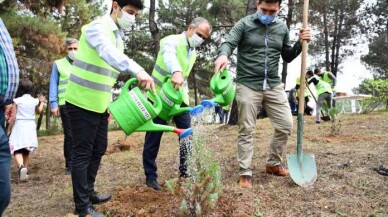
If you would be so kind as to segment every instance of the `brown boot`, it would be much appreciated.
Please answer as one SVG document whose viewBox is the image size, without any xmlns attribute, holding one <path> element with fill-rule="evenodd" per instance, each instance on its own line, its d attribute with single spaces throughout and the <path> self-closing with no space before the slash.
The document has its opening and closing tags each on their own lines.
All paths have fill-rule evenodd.
<svg viewBox="0 0 388 217">
<path fill-rule="evenodd" d="M 289 176 L 289 172 L 288 170 L 284 168 L 284 166 L 280 164 L 281 165 L 272 166 L 272 167 L 267 165 L 266 168 L 266 173 L 271 174 L 278 176 Z"/>
<path fill-rule="evenodd" d="M 241 187 L 250 189 L 251 187 L 252 189 L 252 176 L 246 175 L 241 175 L 239 179 L 239 182 L 238 182 L 240 186 Z"/>
</svg>

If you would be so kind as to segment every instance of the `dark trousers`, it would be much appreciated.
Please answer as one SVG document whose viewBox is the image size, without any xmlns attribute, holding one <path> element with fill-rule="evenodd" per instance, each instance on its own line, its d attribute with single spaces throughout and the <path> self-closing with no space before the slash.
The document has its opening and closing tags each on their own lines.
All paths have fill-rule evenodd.
<svg viewBox="0 0 388 217">
<path fill-rule="evenodd" d="M 1 124 L 0 131 L 0 217 L 1 217 L 4 211 L 8 205 L 10 201 L 11 189 L 11 178 L 10 174 L 11 162 L 11 156 L 9 146 L 8 138 L 5 131 L 5 118 L 4 113 L 2 108 L 0 108 L 0 126 Z"/>
<path fill-rule="evenodd" d="M 147 132 L 145 136 L 145 141 L 143 151 L 143 165 L 147 181 L 148 180 L 156 180 L 158 176 L 157 173 L 157 169 L 156 160 L 159 149 L 162 136 L 164 132 Z M 187 177 L 186 159 L 188 153 L 191 149 L 191 138 L 187 148 L 179 139 L 180 162 L 179 168 L 180 176 Z M 177 128 L 186 129 L 191 127 L 191 117 L 189 113 L 184 113 L 174 117 L 173 120 L 175 123 Z M 155 124 L 166 124 L 168 123 L 161 118 L 157 117 L 153 120 Z"/>
<path fill-rule="evenodd" d="M 63 106 L 60 106 L 60 113 L 64 135 L 64 147 L 63 151 L 64 151 L 65 162 L 65 166 L 68 171 L 70 171 L 72 167 L 72 144 L 72 135 L 70 122 L 70 118 L 65 105 L 61 105 Z"/>
<path fill-rule="evenodd" d="M 94 185 L 98 169 L 102 158 L 107 148 L 108 113 L 106 112 L 101 114 L 83 109 L 71 104 L 67 103 L 66 108 L 70 118 L 73 142 L 72 174 L 71 172 L 72 179 L 74 200 L 76 209 L 80 215 L 87 214 L 87 208 L 91 206 L 91 203 L 88 196 L 94 191 Z"/>
</svg>

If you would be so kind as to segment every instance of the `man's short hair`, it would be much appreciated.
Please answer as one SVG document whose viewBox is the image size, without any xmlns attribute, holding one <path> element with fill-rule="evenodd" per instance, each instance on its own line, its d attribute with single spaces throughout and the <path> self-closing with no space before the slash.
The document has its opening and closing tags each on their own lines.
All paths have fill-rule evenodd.
<svg viewBox="0 0 388 217">
<path fill-rule="evenodd" d="M 65 46 L 67 47 L 72 44 L 77 43 L 78 43 L 78 40 L 73 38 L 67 38 L 65 41 Z"/>
<path fill-rule="evenodd" d="M 269 3 L 279 3 L 279 7 L 281 5 L 282 1 L 283 0 L 256 0 L 257 3 L 260 4 L 264 1 L 264 2 Z"/>
<path fill-rule="evenodd" d="M 142 0 L 114 0 L 112 1 L 116 1 L 121 8 L 126 7 L 124 6 L 130 5 L 135 7 L 140 10 L 142 10 L 144 7 Z"/>
<path fill-rule="evenodd" d="M 318 74 L 322 71 L 318 68 L 317 68 L 314 70 L 314 74 Z"/>
<path fill-rule="evenodd" d="M 212 32 L 212 26 L 207 19 L 206 19 L 202 17 L 197 17 L 193 19 L 191 23 L 191 25 L 193 25 L 197 27 L 198 25 L 202 23 L 206 23 L 208 24 L 210 28 L 210 32 Z"/>
<path fill-rule="evenodd" d="M 312 70 L 309 70 L 305 73 L 310 76 L 314 76 L 314 74 Z"/>
</svg>

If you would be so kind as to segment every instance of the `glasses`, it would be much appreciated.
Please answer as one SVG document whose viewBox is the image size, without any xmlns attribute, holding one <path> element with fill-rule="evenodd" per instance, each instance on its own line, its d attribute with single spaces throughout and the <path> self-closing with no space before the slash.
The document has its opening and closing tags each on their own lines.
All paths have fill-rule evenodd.
<svg viewBox="0 0 388 217">
<path fill-rule="evenodd" d="M 201 33 L 197 32 L 196 33 L 197 35 L 204 40 L 208 39 L 206 38 L 208 37 L 203 36 Z"/>
<path fill-rule="evenodd" d="M 78 48 L 72 47 L 67 48 L 68 51 L 75 50 L 76 52 Z"/>
</svg>

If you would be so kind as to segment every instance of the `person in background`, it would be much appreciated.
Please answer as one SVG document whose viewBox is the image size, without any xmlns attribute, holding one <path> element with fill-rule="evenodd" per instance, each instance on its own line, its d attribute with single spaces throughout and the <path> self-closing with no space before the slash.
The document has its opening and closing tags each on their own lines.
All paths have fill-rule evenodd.
<svg viewBox="0 0 388 217">
<path fill-rule="evenodd" d="M 224 106 L 222 107 L 223 113 L 223 123 L 227 123 L 228 119 L 229 112 L 230 108 L 230 105 L 226 105 L 228 106 Z"/>
<path fill-rule="evenodd" d="M 111 99 L 111 91 L 120 73 L 129 74 L 138 79 L 138 85 L 143 89 L 155 91 L 154 82 L 150 75 L 137 63 L 124 54 L 124 47 L 122 38 L 123 30 L 130 30 L 136 21 L 136 17 L 144 7 L 141 0 L 114 0 L 112 4 L 112 9 L 110 15 L 99 18 L 82 27 L 77 54 L 72 67 L 65 94 L 66 108 L 69 115 L 72 134 L 73 147 L 72 168 L 71 175 L 73 187 L 73 193 L 76 210 L 80 217 L 90 216 L 95 217 L 101 217 L 106 216 L 96 210 L 93 205 L 105 202 L 111 199 L 111 195 L 107 193 L 102 194 L 95 191 L 95 181 L 102 157 L 105 153 L 107 148 L 108 120 L 109 115 L 107 109 Z"/>
<path fill-rule="evenodd" d="M 15 111 L 13 108 L 12 103 L 18 89 L 19 77 L 19 70 L 13 45 L 12 40 L 1 18 L 0 19 L 0 126 L 0 186 L 0 217 L 1 217 L 9 203 L 11 194 L 11 178 L 10 174 L 11 164 L 11 155 L 8 137 L 6 133 L 5 124 L 7 122 L 13 122 L 15 118 Z"/>
<path fill-rule="evenodd" d="M 311 94 L 309 89 L 308 88 L 307 82 L 306 81 L 306 86 L 304 90 L 304 94 L 303 94 L 305 99 L 304 112 L 305 115 L 309 115 L 311 116 L 313 111 L 313 107 L 312 109 L 308 104 L 308 103 L 310 100 L 310 98 Z M 300 77 L 297 77 L 295 89 L 296 89 L 296 98 L 298 102 L 298 106 L 299 104 L 299 97 L 303 95 L 300 92 Z M 297 112 L 299 108 L 297 106 L 296 108 Z"/>
<path fill-rule="evenodd" d="M 30 153 L 34 152 L 38 146 L 38 142 L 36 128 L 35 117 L 35 113 L 39 114 L 42 112 L 46 99 L 42 94 L 38 94 L 38 98 L 33 98 L 34 88 L 32 82 L 25 78 L 20 81 L 20 83 L 17 94 L 13 105 L 16 112 L 16 120 L 13 126 L 9 140 L 11 151 L 14 155 L 15 160 L 17 164 L 18 168 L 19 181 L 26 181 L 28 178 L 28 166 Z"/>
<path fill-rule="evenodd" d="M 317 98 L 316 113 L 316 123 L 320 125 L 320 118 L 322 106 L 323 102 L 326 101 L 329 109 L 332 107 L 332 102 L 333 98 L 332 91 L 330 84 L 322 80 L 318 77 L 314 76 L 314 73 L 310 70 L 306 72 L 306 77 L 308 80 L 308 84 L 309 84 L 313 83 L 315 86 L 317 90 L 318 100 Z"/>
<path fill-rule="evenodd" d="M 295 88 L 291 88 L 289 92 L 288 93 L 288 99 L 292 115 L 297 115 L 297 111 L 298 103 L 296 96 L 296 90 Z"/>
<path fill-rule="evenodd" d="M 181 107 L 185 107 L 189 106 L 188 84 L 187 79 L 196 60 L 197 53 L 196 50 L 211 34 L 212 28 L 209 22 L 205 19 L 201 17 L 197 17 L 192 20 L 186 31 L 180 34 L 172 35 L 167 36 L 160 41 L 160 48 L 152 74 L 156 84 L 156 89 L 159 91 L 166 76 L 171 74 L 171 83 L 176 89 L 182 87 L 184 95 Z M 158 191 L 162 189 L 157 181 L 157 169 L 156 160 L 159 150 L 163 132 L 146 132 L 143 153 L 143 165 L 146 178 L 146 185 Z M 180 157 L 179 170 L 179 176 L 185 178 L 189 176 L 187 172 L 186 163 L 187 154 L 191 149 L 191 136 L 183 142 L 179 141 L 179 153 Z M 191 117 L 189 113 L 183 113 L 172 118 L 177 128 L 186 129 L 191 127 Z M 153 120 L 155 124 L 167 124 L 166 121 L 158 117 Z"/>
<path fill-rule="evenodd" d="M 214 108 L 214 113 L 215 111 L 214 117 L 214 121 L 216 124 L 216 116 L 220 117 L 219 118 L 219 123 L 223 123 L 223 112 L 222 108 L 219 104 L 215 103 Z"/>
<path fill-rule="evenodd" d="M 283 160 L 282 156 L 284 148 L 292 131 L 293 121 L 284 87 L 279 76 L 278 70 L 280 55 L 285 62 L 290 62 L 300 54 L 302 49 L 302 40 L 311 41 L 311 35 L 308 28 L 300 29 L 299 36 L 299 40 L 292 46 L 290 42 L 289 30 L 283 21 L 276 18 L 280 10 L 281 0 L 258 0 L 256 4 L 258 12 L 247 16 L 238 21 L 231 30 L 219 49 L 218 57 L 215 62 L 215 73 L 225 68 L 228 63 L 228 58 L 233 52 L 236 47 L 238 48 L 237 59 L 237 77 L 236 98 L 238 109 L 238 125 L 239 129 L 237 142 L 238 148 L 237 156 L 239 165 L 239 186 L 246 188 L 252 188 L 252 172 L 251 165 L 253 154 L 253 135 L 256 125 L 256 119 L 259 109 L 262 105 L 275 129 L 270 145 L 270 151 L 265 168 L 267 173 L 282 176 L 288 176 L 289 172 L 282 164 Z"/>
<path fill-rule="evenodd" d="M 333 92 L 333 97 L 337 96 L 336 95 L 336 89 L 337 79 L 335 75 L 328 71 L 322 71 L 321 69 L 317 68 L 314 70 L 314 74 L 320 77 L 320 79 L 330 84 L 331 88 Z"/>
<path fill-rule="evenodd" d="M 72 156 L 72 138 L 70 124 L 70 120 L 65 104 L 65 97 L 66 87 L 70 73 L 71 68 L 75 58 L 78 47 L 78 40 L 72 38 L 68 38 L 65 42 L 65 47 L 67 54 L 67 56 L 61 59 L 55 61 L 53 65 L 50 79 L 50 83 L 49 100 L 51 109 L 51 113 L 56 117 L 60 116 L 61 118 L 64 135 L 64 144 L 63 148 L 65 160 L 65 174 L 70 175 L 71 173 L 72 164 L 71 160 Z"/>
</svg>

